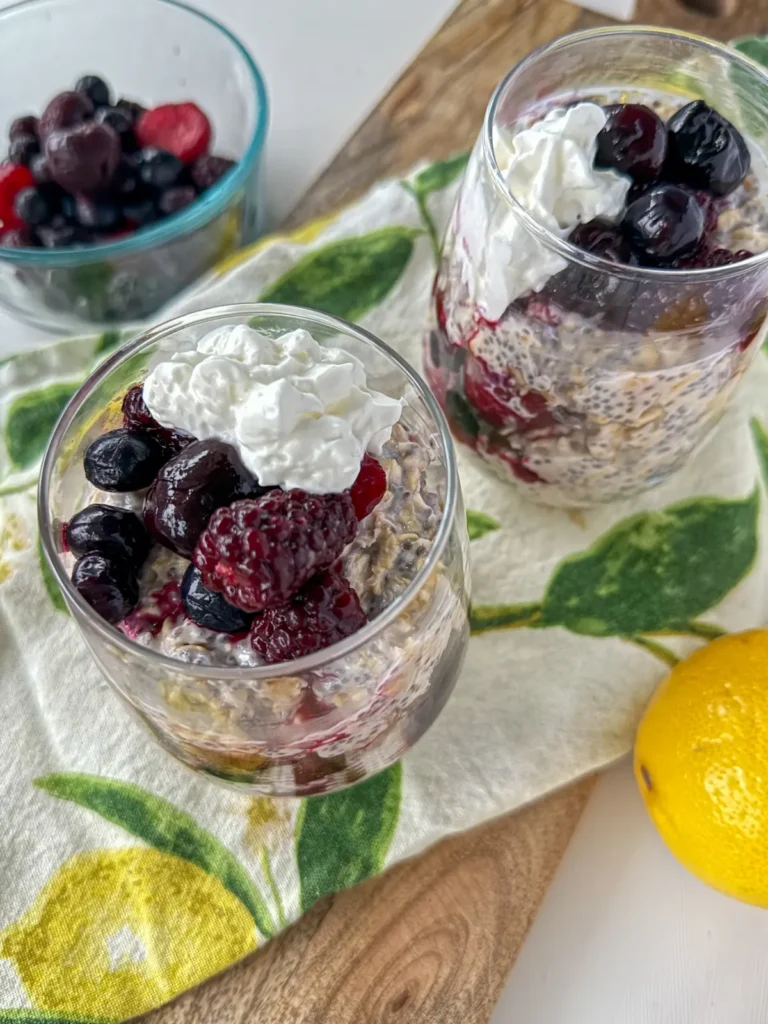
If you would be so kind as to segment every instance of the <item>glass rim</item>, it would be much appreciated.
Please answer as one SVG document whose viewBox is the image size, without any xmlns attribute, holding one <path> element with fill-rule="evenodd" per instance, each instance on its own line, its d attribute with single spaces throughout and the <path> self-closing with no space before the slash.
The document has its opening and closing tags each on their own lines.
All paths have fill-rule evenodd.
<svg viewBox="0 0 768 1024">
<path fill-rule="evenodd" d="M 206 23 L 229 41 L 239 53 L 248 69 L 257 104 L 255 131 L 244 154 L 224 176 L 187 208 L 170 215 L 157 224 L 138 230 L 128 237 L 114 241 L 63 249 L 16 248 L 0 245 L 0 259 L 11 263 L 44 267 L 67 268 L 141 252 L 172 241 L 205 225 L 226 209 L 233 195 L 245 185 L 263 151 L 269 123 L 269 98 L 264 78 L 255 60 L 245 46 L 233 32 L 212 16 L 180 0 L 142 0 L 149 5 L 157 4 L 177 9 Z M 56 5 L 60 0 L 21 0 L 0 11 L 0 29 L 4 19 L 25 9 Z"/>
<path fill-rule="evenodd" d="M 59 418 L 48 442 L 41 466 L 37 499 L 39 535 L 44 554 L 58 585 L 103 640 L 131 655 L 149 660 L 160 668 L 201 679 L 213 678 L 240 681 L 299 674 L 322 666 L 352 652 L 377 636 L 400 616 L 425 584 L 443 553 L 456 517 L 459 488 L 458 470 L 449 428 L 441 409 L 426 383 L 402 356 L 368 331 L 343 319 L 302 307 L 265 303 L 244 303 L 218 306 L 180 316 L 153 326 L 102 362 L 73 395 Z M 60 560 L 50 514 L 49 494 L 59 450 L 77 412 L 93 390 L 124 362 L 141 350 L 184 329 L 228 316 L 251 317 L 264 314 L 282 318 L 298 318 L 352 337 L 388 357 L 403 374 L 425 403 L 435 423 L 445 455 L 447 485 L 443 514 L 434 540 L 424 564 L 410 583 L 387 608 L 355 633 L 328 647 L 297 659 L 272 664 L 246 667 L 213 666 L 190 663 L 150 649 L 132 640 L 96 613 L 74 587 Z"/>
<path fill-rule="evenodd" d="M 745 260 L 721 267 L 680 270 L 668 268 L 643 267 L 617 263 L 579 248 L 541 224 L 526 210 L 507 185 L 497 161 L 493 141 L 493 129 L 498 107 L 505 90 L 515 78 L 545 55 L 572 46 L 606 37 L 639 36 L 674 39 L 711 52 L 741 68 L 759 81 L 765 90 L 768 103 L 768 69 L 726 44 L 689 32 L 646 25 L 606 26 L 569 33 L 537 48 L 512 67 L 497 85 L 487 106 L 481 131 L 483 157 L 489 168 L 493 185 L 530 233 L 548 248 L 572 263 L 576 263 L 592 271 L 598 271 L 635 282 L 648 280 L 669 283 L 705 283 L 730 277 L 737 277 L 768 264 L 768 248 Z"/>
</svg>

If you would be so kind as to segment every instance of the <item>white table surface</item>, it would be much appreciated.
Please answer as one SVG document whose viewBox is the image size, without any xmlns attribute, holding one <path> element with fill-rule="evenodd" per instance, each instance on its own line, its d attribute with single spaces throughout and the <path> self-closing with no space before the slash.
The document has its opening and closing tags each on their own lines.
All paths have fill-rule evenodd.
<svg viewBox="0 0 768 1024">
<path fill-rule="evenodd" d="M 687 874 L 666 851 L 645 815 L 627 763 L 609 770 L 600 781 L 492 1018 L 492 1024 L 760 1024 L 768 1022 L 768 915 L 718 895 Z M 286 213 L 451 10 L 453 0 L 278 0 L 195 0 L 235 30 L 249 45 L 266 74 L 272 98 L 272 121 L 268 151 L 268 186 L 272 221 Z M 43 342 L 47 337 L 0 314 L 0 356 Z"/>
</svg>

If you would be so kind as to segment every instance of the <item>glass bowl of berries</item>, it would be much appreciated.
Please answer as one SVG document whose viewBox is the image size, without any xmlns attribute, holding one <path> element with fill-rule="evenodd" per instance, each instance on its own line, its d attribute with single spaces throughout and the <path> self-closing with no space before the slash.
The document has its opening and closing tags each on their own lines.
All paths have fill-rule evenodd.
<svg viewBox="0 0 768 1024">
<path fill-rule="evenodd" d="M 0 304 L 15 317 L 56 333 L 115 327 L 151 316 L 218 261 L 255 237 L 261 224 L 260 168 L 268 121 L 268 102 L 263 79 L 250 54 L 229 31 L 206 15 L 173 0 L 30 0 L 0 11 L 0 123 L 8 132 L 7 153 L 0 163 Z"/>
<path fill-rule="evenodd" d="M 455 683 L 468 641 L 468 541 L 453 448 L 446 422 L 427 386 L 399 356 L 361 329 L 320 313 L 278 305 L 233 305 L 184 316 L 153 328 L 102 364 L 75 395 L 54 431 L 44 459 L 38 497 L 42 548 L 84 638 L 104 676 L 168 751 L 190 767 L 255 793 L 304 796 L 349 785 L 390 765 L 412 746 L 438 715 Z"/>
<path fill-rule="evenodd" d="M 507 75 L 492 98 L 445 235 L 424 347 L 425 374 L 447 416 L 455 438 L 504 479 L 543 504 L 580 507 L 627 497 L 665 480 L 710 435 L 765 336 L 768 282 L 768 76 L 765 69 L 725 46 L 683 33 L 631 26 L 568 35 L 533 53 Z"/>
</svg>

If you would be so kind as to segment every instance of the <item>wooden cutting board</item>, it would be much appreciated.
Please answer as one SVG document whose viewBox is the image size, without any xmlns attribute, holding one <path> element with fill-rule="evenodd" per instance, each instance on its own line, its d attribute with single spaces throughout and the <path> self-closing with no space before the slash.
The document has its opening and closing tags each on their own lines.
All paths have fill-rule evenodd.
<svg viewBox="0 0 768 1024">
<path fill-rule="evenodd" d="M 153 1024 L 482 1024 L 486 1023 L 583 810 L 595 780 L 581 780 L 527 808 L 440 843 L 426 853 L 352 890 L 321 902 L 298 923 L 245 962 L 145 1019 Z M 400 174 L 421 158 L 439 159 L 473 144 L 490 94 L 502 75 L 530 50 L 564 33 L 609 22 L 562 0 L 464 0 L 317 181 L 288 220 L 293 226 L 352 201 L 381 177 Z M 722 39 L 768 31 L 767 0 L 690 0 L 716 10 L 738 9 L 721 17 L 708 17 L 668 0 L 639 0 L 636 22 L 679 28 Z"/>
</svg>

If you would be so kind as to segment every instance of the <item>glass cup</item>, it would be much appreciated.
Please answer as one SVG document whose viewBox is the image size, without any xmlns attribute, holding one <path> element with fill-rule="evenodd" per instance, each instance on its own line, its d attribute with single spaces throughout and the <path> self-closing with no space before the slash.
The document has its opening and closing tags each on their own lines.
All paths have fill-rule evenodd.
<svg viewBox="0 0 768 1024">
<path fill-rule="evenodd" d="M 755 169 L 764 167 L 768 140 L 768 76 L 765 69 L 723 45 L 675 31 L 631 27 L 593 30 L 566 36 L 534 52 L 510 72 L 495 91 L 460 188 L 443 244 L 424 352 L 425 374 L 446 414 L 455 438 L 478 455 L 494 472 L 543 504 L 579 507 L 624 498 L 662 482 L 682 465 L 717 423 L 764 337 L 768 289 L 768 191 L 768 175 L 752 191 L 737 190 L 743 207 L 735 214 L 731 196 L 718 202 L 718 227 L 741 219 L 733 248 L 758 252 L 742 262 L 706 269 L 659 269 L 617 263 L 584 250 L 534 220 L 505 182 L 500 144 L 515 126 L 525 126 L 552 108 L 588 98 L 603 102 L 658 102 L 662 117 L 695 98 L 703 98 L 748 137 Z M 533 267 L 546 269 L 537 279 Z"/>
<path fill-rule="evenodd" d="M 332 791 L 376 773 L 399 759 L 435 720 L 454 686 L 468 643 L 468 540 L 454 453 L 447 425 L 427 386 L 395 352 L 363 330 L 323 314 L 281 305 L 231 305 L 183 316 L 153 328 L 100 365 L 72 399 L 54 431 L 43 461 L 38 505 L 41 545 L 84 639 L 104 676 L 165 749 L 191 768 L 254 793 L 293 796 Z M 400 426 L 432 456 L 425 482 L 432 501 L 443 511 L 439 527 L 420 569 L 402 592 L 361 630 L 325 650 L 282 664 L 243 668 L 187 663 L 134 642 L 95 613 L 70 583 L 72 556 L 62 550 L 62 524 L 91 500 L 82 465 L 84 450 L 95 437 L 121 422 L 120 401 L 128 386 L 143 379 L 155 361 L 194 343 L 217 326 L 245 323 L 273 338 L 303 327 L 322 345 L 343 347 L 363 360 L 370 386 L 404 401 Z M 412 545 L 419 538 L 409 535 L 404 541 Z"/>
<path fill-rule="evenodd" d="M 185 209 L 120 239 L 92 245 L 56 248 L 17 248 L 0 245 L 0 305 L 13 316 L 56 334 L 117 327 L 151 316 L 222 259 L 256 237 L 263 225 L 262 160 L 268 124 L 268 103 L 265 83 L 249 52 L 229 30 L 204 13 L 172 0 L 28 0 L 0 10 L 0 129 L 7 130 L 14 117 L 31 112 L 41 113 L 50 99 L 87 73 L 101 73 L 118 95 L 149 105 L 195 100 L 208 115 L 213 129 L 213 152 L 237 161 L 236 166 Z"/>
</svg>

